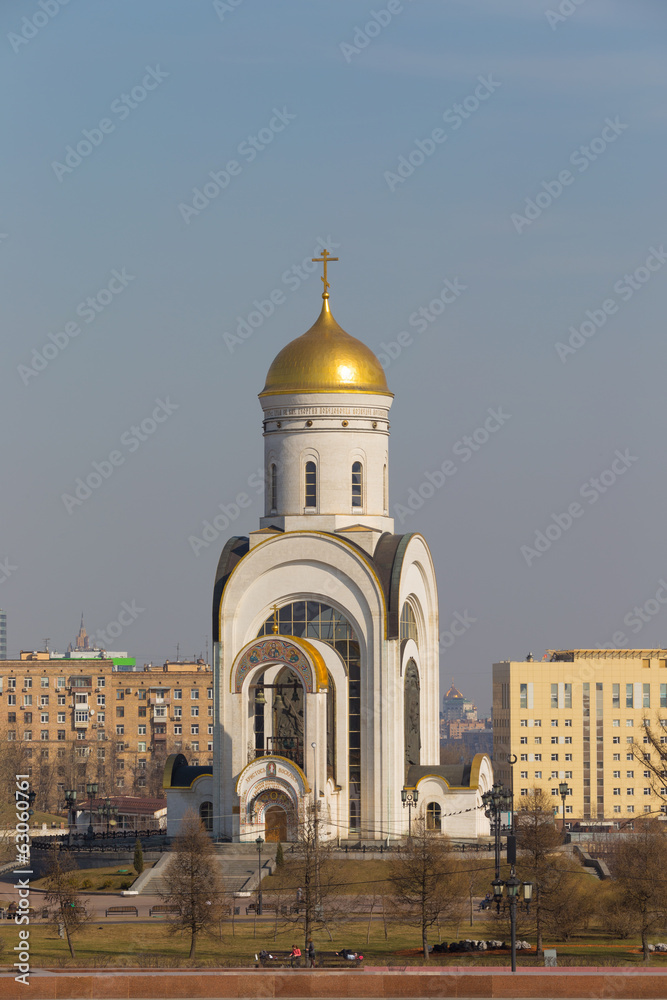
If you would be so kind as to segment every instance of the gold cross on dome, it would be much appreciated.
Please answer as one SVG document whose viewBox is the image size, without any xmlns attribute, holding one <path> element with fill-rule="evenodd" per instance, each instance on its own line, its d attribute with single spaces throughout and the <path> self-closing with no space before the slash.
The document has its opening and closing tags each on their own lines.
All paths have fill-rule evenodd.
<svg viewBox="0 0 667 1000">
<path fill-rule="evenodd" d="M 274 613 L 273 622 L 273 634 L 279 634 L 278 613 L 278 606 L 279 605 L 275 604 L 271 607 Z"/>
<path fill-rule="evenodd" d="M 323 262 L 323 275 L 321 279 L 324 285 L 323 298 L 328 298 L 328 289 L 331 285 L 327 280 L 327 266 L 329 261 L 337 261 L 340 259 L 336 257 L 331 257 L 329 252 L 327 249 L 323 249 L 321 258 L 312 258 L 313 262 Z"/>
</svg>

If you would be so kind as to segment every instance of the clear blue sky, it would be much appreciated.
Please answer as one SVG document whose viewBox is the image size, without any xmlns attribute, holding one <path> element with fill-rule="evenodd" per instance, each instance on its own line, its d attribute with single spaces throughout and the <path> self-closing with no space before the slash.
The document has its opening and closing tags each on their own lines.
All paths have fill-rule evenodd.
<svg viewBox="0 0 667 1000">
<path fill-rule="evenodd" d="M 666 574 L 664 421 L 665 205 L 665 5 L 657 0 L 587 0 L 560 22 L 546 16 L 558 0 L 424 0 L 389 4 L 314 0 L 179 0 L 73 0 L 49 16 L 32 0 L 5 0 L 0 9 L 4 181 L 0 217 L 3 335 L 0 513 L 0 604 L 9 614 L 9 654 L 39 646 L 46 635 L 60 650 L 73 638 L 82 609 L 91 633 L 118 620 L 124 602 L 142 609 L 112 644 L 146 661 L 205 651 L 213 577 L 223 537 L 195 556 L 188 540 L 242 491 L 253 497 L 229 531 L 241 534 L 257 526 L 261 499 L 246 483 L 262 462 L 260 392 L 269 362 L 284 344 L 308 328 L 319 311 L 319 282 L 285 275 L 327 240 L 341 260 L 331 267 L 333 313 L 342 326 L 379 352 L 406 330 L 413 338 L 386 371 L 393 392 L 390 503 L 402 505 L 449 458 L 457 472 L 396 529 L 422 531 L 432 546 L 439 578 L 441 630 L 458 614 L 476 619 L 442 655 L 442 675 L 489 709 L 491 662 L 557 646 L 597 646 L 622 630 L 626 645 L 667 645 L 667 606 L 624 626 L 625 616 L 654 596 Z M 286 300 L 231 352 L 224 337 L 276 288 Z M 62 498 L 114 452 L 117 464 L 82 504 L 68 507 Z M 194 214 L 181 207 L 234 160 L 225 188 Z M 468 458 L 464 442 L 498 407 L 508 416 Z M 429 307 L 448 280 L 461 291 L 445 306 Z M 548 526 L 574 503 L 582 510 L 566 529 Z M 141 441 L 129 429 L 144 422 L 150 433 Z M 600 486 L 584 486 L 617 463 Z M 570 333 L 588 318 L 590 336 Z M 536 530 L 546 533 L 536 556 Z"/>
</svg>

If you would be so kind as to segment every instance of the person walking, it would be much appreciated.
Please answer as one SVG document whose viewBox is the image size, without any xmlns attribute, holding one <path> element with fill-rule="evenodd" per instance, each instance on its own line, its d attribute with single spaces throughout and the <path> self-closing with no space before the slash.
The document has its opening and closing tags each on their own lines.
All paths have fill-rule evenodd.
<svg viewBox="0 0 667 1000">
<path fill-rule="evenodd" d="M 315 963 L 316 953 L 314 943 L 310 937 L 307 944 L 307 966 L 310 968 L 315 968 Z"/>
</svg>

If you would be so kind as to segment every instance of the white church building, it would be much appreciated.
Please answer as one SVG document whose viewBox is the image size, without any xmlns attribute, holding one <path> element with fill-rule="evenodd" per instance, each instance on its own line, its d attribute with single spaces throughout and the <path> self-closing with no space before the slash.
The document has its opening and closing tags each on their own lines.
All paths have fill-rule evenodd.
<svg viewBox="0 0 667 1000">
<path fill-rule="evenodd" d="M 190 767 L 185 754 L 172 754 L 165 768 L 169 834 L 175 834 L 186 810 L 195 809 L 215 839 L 235 841 L 294 841 L 309 805 L 317 806 L 320 835 L 345 841 L 392 840 L 408 834 L 408 815 L 400 793 L 417 799 L 411 814 L 424 816 L 429 827 L 455 837 L 472 838 L 490 833 L 480 797 L 494 783 L 489 756 L 478 754 L 470 765 L 439 766 L 439 670 L 437 586 L 433 561 L 426 541 L 419 533 L 395 534 L 389 511 L 389 413 L 393 398 L 380 363 L 370 349 L 339 327 L 330 312 L 325 250 L 323 307 L 313 327 L 282 349 L 271 365 L 259 397 L 263 412 L 265 508 L 258 530 L 228 539 L 218 563 L 213 598 L 215 732 L 213 767 Z"/>
</svg>

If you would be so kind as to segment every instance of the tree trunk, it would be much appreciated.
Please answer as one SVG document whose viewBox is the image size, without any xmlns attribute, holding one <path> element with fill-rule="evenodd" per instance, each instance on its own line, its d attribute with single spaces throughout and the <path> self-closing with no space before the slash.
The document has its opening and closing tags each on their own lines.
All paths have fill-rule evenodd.
<svg viewBox="0 0 667 1000">
<path fill-rule="evenodd" d="M 536 905 L 536 953 L 538 957 L 541 957 L 543 952 L 542 931 L 541 908 L 540 908 L 539 899 Z"/>
<path fill-rule="evenodd" d="M 643 960 L 647 963 L 650 961 L 650 953 L 648 949 L 648 936 L 646 928 L 642 927 L 641 939 L 642 939 Z"/>
<path fill-rule="evenodd" d="M 190 951 L 189 956 L 190 961 L 195 958 L 196 945 L 197 939 L 197 931 L 193 929 L 192 931 Z"/>
<path fill-rule="evenodd" d="M 76 958 L 75 954 L 72 941 L 68 924 L 67 920 L 63 919 L 67 941 L 71 957 Z"/>
<path fill-rule="evenodd" d="M 385 904 L 384 896 L 382 899 L 382 911 L 384 931 L 385 940 L 388 940 L 388 933 L 386 917 Z"/>
<path fill-rule="evenodd" d="M 370 906 L 369 919 L 367 929 L 367 946 L 369 945 L 371 925 L 372 918 L 374 905 L 374 901 L 372 901 Z"/>
<path fill-rule="evenodd" d="M 425 921 L 422 924 L 422 940 L 424 961 L 427 962 L 429 961 L 428 936 L 428 927 Z"/>
</svg>

